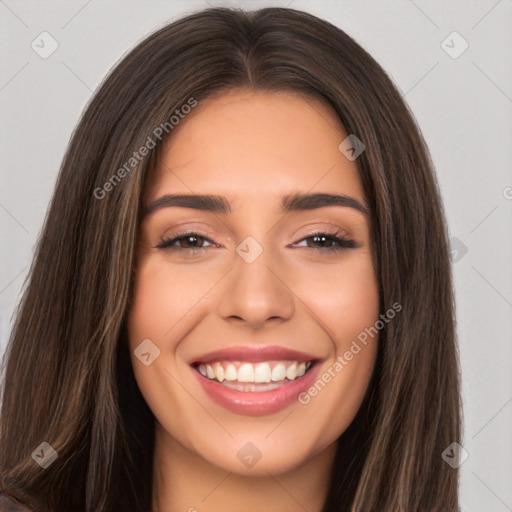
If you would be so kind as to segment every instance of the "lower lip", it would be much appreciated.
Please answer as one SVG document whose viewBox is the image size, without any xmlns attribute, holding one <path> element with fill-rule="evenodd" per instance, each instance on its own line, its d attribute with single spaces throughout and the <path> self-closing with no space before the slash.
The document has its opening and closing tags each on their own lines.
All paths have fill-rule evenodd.
<svg viewBox="0 0 512 512">
<path fill-rule="evenodd" d="M 261 392 L 244 392 L 235 390 L 225 386 L 218 382 L 205 377 L 195 369 L 193 370 L 203 388 L 209 397 L 218 404 L 231 411 L 240 414 L 259 416 L 271 414 L 281 410 L 288 406 L 297 400 L 298 395 L 310 387 L 314 380 L 320 366 L 317 362 L 301 377 L 274 390 Z"/>
</svg>

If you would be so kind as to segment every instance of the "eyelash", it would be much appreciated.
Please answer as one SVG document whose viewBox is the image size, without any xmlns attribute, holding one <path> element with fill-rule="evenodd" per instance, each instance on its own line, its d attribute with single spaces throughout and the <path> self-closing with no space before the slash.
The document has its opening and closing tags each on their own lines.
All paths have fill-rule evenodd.
<svg viewBox="0 0 512 512">
<path fill-rule="evenodd" d="M 335 253 L 347 249 L 357 248 L 358 246 L 354 240 L 342 236 L 340 232 L 331 233 L 321 231 L 308 234 L 310 235 L 298 241 L 300 242 L 317 237 L 325 237 L 336 244 L 329 247 L 308 247 L 320 252 L 328 252 Z M 162 240 L 156 247 L 160 249 L 170 250 L 181 253 L 204 249 L 204 247 L 185 248 L 173 246 L 176 242 L 193 236 L 197 238 L 200 238 L 214 245 L 214 242 L 208 238 L 196 232 L 190 231 L 191 232 L 182 233 L 174 237 Z"/>
</svg>

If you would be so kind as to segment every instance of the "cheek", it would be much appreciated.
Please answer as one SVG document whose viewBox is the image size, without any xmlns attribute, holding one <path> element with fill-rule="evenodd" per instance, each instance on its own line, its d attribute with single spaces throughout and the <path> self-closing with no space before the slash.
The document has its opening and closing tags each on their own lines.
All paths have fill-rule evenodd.
<svg viewBox="0 0 512 512">
<path fill-rule="evenodd" d="M 324 313 L 326 321 L 336 335 L 336 346 L 337 352 L 347 349 L 347 342 L 354 339 L 368 327 L 374 325 L 379 316 L 379 298 L 378 287 L 372 271 L 365 268 L 358 272 L 357 268 L 351 273 L 340 275 L 337 279 L 333 279 L 320 307 Z"/>
<path fill-rule="evenodd" d="M 175 333 L 190 311 L 200 309 L 200 301 L 211 286 L 210 282 L 211 277 L 203 272 L 178 270 L 163 259 L 153 257 L 139 262 L 134 288 L 133 298 L 128 318 L 128 331 L 130 335 L 130 342 L 136 344 L 146 338 L 154 338 L 162 343 L 166 343 L 166 350 L 172 351 L 173 347 L 168 345 L 173 340 L 178 340 Z"/>
<path fill-rule="evenodd" d="M 135 376 L 140 388 L 149 404 L 154 398 L 155 394 L 150 390 L 168 385 L 168 378 L 165 370 L 173 367 L 173 355 L 179 340 L 175 333 L 181 326 L 179 322 L 190 308 L 189 303 L 193 301 L 191 288 L 185 286 L 183 274 L 174 272 L 171 276 L 167 266 L 160 264 L 155 264 L 154 259 L 147 257 L 139 260 L 134 286 L 133 295 L 127 319 L 127 327 L 130 351 L 130 355 Z M 150 365 L 144 366 L 134 352 L 144 340 L 151 340 L 148 351 L 154 350 L 158 355 Z"/>
<path fill-rule="evenodd" d="M 182 272 L 177 272 L 160 257 L 154 255 L 139 258 L 131 305 L 127 318 L 127 327 L 131 361 L 137 384 L 146 402 L 160 422 L 164 410 L 178 407 L 180 403 L 179 389 L 169 375 L 175 375 L 176 371 L 175 354 L 181 337 L 185 335 L 187 323 L 199 308 L 192 307 L 199 302 L 202 286 L 190 286 L 190 275 Z M 148 365 L 143 364 L 136 354 L 139 345 L 146 339 L 152 340 L 148 351 L 154 350 L 159 355 Z"/>
<path fill-rule="evenodd" d="M 154 412 L 160 409 L 164 397 L 172 402 L 178 401 L 179 389 L 169 377 L 169 373 L 176 375 L 185 370 L 179 363 L 177 356 L 181 341 L 194 326 L 199 323 L 205 315 L 209 304 L 205 297 L 215 282 L 216 275 L 207 268 L 191 265 L 186 269 L 170 264 L 165 255 L 152 254 L 139 256 L 131 304 L 127 318 L 128 341 L 134 374 L 139 387 L 147 403 Z M 144 365 L 134 352 L 147 338 L 158 348 L 148 345 L 159 355 L 148 366 Z"/>
<path fill-rule="evenodd" d="M 144 266 L 141 265 L 135 282 L 133 299 L 128 319 L 128 330 L 130 339 L 130 343 L 137 343 L 146 338 L 154 338 L 157 333 L 161 333 L 170 328 L 169 322 L 170 318 L 164 314 L 164 311 L 173 311 L 172 307 L 173 296 L 166 292 L 165 280 L 159 280 L 149 272 L 145 272 Z"/>
<path fill-rule="evenodd" d="M 307 297 L 308 305 L 331 338 L 337 353 L 345 351 L 353 340 L 368 327 L 374 325 L 379 316 L 379 295 L 378 286 L 369 254 L 362 253 L 355 256 L 344 264 L 311 274 L 311 277 L 301 277 L 301 297 Z"/>
<path fill-rule="evenodd" d="M 319 425 L 329 424 L 328 433 L 334 439 L 347 427 L 356 414 L 362 401 L 373 371 L 378 347 L 378 333 L 369 337 L 367 333 L 369 328 L 374 326 L 379 318 L 379 293 L 378 286 L 369 254 L 359 255 L 339 266 L 339 270 L 329 269 L 329 276 L 316 274 L 316 284 L 303 280 L 304 292 L 308 289 L 309 307 L 330 337 L 332 345 L 329 358 L 325 361 L 315 383 L 302 397 L 300 401 Z"/>
</svg>

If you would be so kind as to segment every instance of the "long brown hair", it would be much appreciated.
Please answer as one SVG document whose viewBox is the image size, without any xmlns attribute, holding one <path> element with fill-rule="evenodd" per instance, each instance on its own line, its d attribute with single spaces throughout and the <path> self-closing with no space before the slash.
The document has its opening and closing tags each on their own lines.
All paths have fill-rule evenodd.
<svg viewBox="0 0 512 512">
<path fill-rule="evenodd" d="M 403 310 L 381 330 L 376 366 L 368 393 L 352 425 L 341 436 L 324 511 L 454 511 L 458 505 L 458 472 L 443 461 L 441 454 L 453 441 L 460 441 L 459 371 L 455 332 L 454 302 L 445 217 L 429 153 L 413 117 L 395 86 L 374 59 L 342 30 L 305 12 L 282 8 L 267 8 L 252 12 L 219 8 L 194 13 L 162 28 L 140 43 L 113 69 L 86 108 L 68 146 L 5 354 L 0 427 L 0 488 L 40 512 L 72 512 L 150 511 L 154 417 L 135 384 L 126 341 L 125 320 L 129 305 L 144 184 L 158 160 L 161 142 L 134 163 L 130 158 L 164 125 L 166 138 L 172 137 L 171 115 L 192 99 L 198 102 L 216 92 L 236 88 L 270 91 L 292 91 L 324 101 L 337 113 L 348 134 L 355 134 L 366 145 L 357 162 L 371 216 L 373 261 L 379 285 L 381 314 L 398 302 Z M 52 464 L 43 470 L 30 455 L 45 441 L 59 454 Z"/>
</svg>

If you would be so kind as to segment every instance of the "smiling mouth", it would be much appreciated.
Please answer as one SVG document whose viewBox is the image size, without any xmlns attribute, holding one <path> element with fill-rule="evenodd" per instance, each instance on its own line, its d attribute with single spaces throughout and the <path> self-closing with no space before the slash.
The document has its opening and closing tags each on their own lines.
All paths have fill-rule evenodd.
<svg viewBox="0 0 512 512">
<path fill-rule="evenodd" d="M 289 361 L 276 360 L 274 361 L 263 361 L 254 363 L 241 361 L 218 361 L 210 363 L 197 363 L 192 366 L 204 377 L 209 380 L 238 391 L 247 392 L 259 392 L 270 391 L 288 385 L 304 376 L 313 365 L 314 361 Z"/>
</svg>

